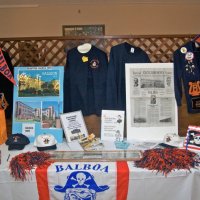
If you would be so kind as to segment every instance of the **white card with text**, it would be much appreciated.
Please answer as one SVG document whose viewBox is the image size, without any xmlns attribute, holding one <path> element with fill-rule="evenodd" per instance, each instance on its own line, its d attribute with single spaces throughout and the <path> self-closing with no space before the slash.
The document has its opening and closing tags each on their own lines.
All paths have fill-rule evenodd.
<svg viewBox="0 0 200 200">
<path fill-rule="evenodd" d="M 28 137 L 34 137 L 35 135 L 35 124 L 33 123 L 23 123 L 22 126 L 22 134 L 26 135 Z"/>
<path fill-rule="evenodd" d="M 122 141 L 124 137 L 124 111 L 114 110 L 102 110 L 101 125 L 101 140 L 108 141 Z"/>
</svg>

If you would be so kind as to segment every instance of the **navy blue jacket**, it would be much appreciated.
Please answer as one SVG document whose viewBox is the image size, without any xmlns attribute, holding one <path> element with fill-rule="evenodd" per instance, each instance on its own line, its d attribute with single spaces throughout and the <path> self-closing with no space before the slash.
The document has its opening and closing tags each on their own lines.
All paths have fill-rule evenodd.
<svg viewBox="0 0 200 200">
<path fill-rule="evenodd" d="M 187 104 L 187 108 L 189 113 L 199 113 L 200 111 L 200 81 L 200 68 L 200 49 L 196 47 L 194 41 L 190 41 L 175 51 L 173 56 L 174 60 L 174 80 L 175 92 L 175 96 L 177 103 L 178 106 L 181 106 L 182 94 L 182 81 L 184 87 Z"/>
<path fill-rule="evenodd" d="M 106 99 L 106 81 L 107 73 L 108 61 L 106 53 L 99 49 L 94 46 L 93 45 L 88 53 L 80 53 L 77 49 L 77 47 L 72 49 L 67 52 L 67 60 L 65 73 L 64 78 L 64 112 L 70 112 L 74 111 L 81 110 L 84 116 L 90 115 L 92 114 L 101 115 L 101 110 L 105 109 Z"/>
<path fill-rule="evenodd" d="M 126 110 L 126 99 L 125 78 L 125 63 L 147 63 L 151 62 L 146 52 L 144 52 L 141 48 L 133 46 L 125 42 L 126 43 L 119 44 L 111 48 L 110 54 L 110 58 L 108 67 L 107 86 L 107 109 L 116 110 Z"/>
</svg>

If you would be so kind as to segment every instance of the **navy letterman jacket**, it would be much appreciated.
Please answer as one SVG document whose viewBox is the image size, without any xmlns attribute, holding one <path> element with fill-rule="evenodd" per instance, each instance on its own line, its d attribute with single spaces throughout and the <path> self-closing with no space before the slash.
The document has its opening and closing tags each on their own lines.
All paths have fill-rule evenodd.
<svg viewBox="0 0 200 200">
<path fill-rule="evenodd" d="M 146 52 L 144 52 L 141 48 L 133 46 L 128 43 L 124 42 L 126 43 L 119 44 L 111 48 L 110 54 L 110 58 L 108 67 L 107 84 L 107 109 L 116 110 L 126 110 L 126 103 L 125 72 L 125 63 L 150 63 L 150 60 Z"/>
<path fill-rule="evenodd" d="M 85 53 L 80 53 L 77 48 L 77 47 L 72 49 L 67 52 L 67 59 L 64 78 L 64 112 L 70 112 L 74 111 L 81 110 L 84 116 L 90 115 L 92 114 L 101 115 L 101 110 L 105 109 L 106 99 L 106 81 L 107 73 L 108 61 L 106 53 L 99 49 L 94 46 L 92 46 L 89 52 Z"/>
<path fill-rule="evenodd" d="M 175 96 L 177 103 L 178 106 L 181 106 L 182 92 L 182 81 L 184 87 L 187 104 L 187 108 L 189 113 L 199 113 L 200 111 L 200 48 L 195 47 L 195 43 L 196 42 L 190 41 L 175 51 L 173 56 L 174 62 L 174 80 L 175 92 Z"/>
</svg>

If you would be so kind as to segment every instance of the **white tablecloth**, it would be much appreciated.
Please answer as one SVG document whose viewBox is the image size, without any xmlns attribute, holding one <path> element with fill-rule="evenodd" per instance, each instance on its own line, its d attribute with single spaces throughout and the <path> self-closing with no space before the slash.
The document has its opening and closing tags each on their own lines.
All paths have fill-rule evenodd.
<svg viewBox="0 0 200 200">
<path fill-rule="evenodd" d="M 135 168 L 133 162 L 127 162 L 130 172 L 129 176 L 128 197 L 129 200 L 181 200 L 200 200 L 200 171 L 197 169 L 193 169 L 189 172 L 184 170 L 175 171 L 171 173 L 166 177 L 159 173 L 153 172 L 145 169 Z M 10 173 L 8 168 L 9 162 L 13 156 L 29 151 L 34 151 L 37 149 L 30 144 L 28 144 L 23 151 L 8 151 L 8 147 L 5 145 L 0 146 L 1 153 L 0 178 L 0 200 L 35 200 L 39 199 L 38 194 L 37 184 L 36 183 L 35 170 L 32 170 L 31 174 L 28 181 L 23 182 L 19 181 L 15 181 L 13 177 L 10 176 Z M 65 142 L 58 145 L 58 150 L 69 150 L 69 148 Z M 101 199 L 97 194 L 96 200 Z M 7 159 L 9 154 L 11 155 L 7 163 Z M 116 199 L 115 197 L 111 198 L 110 197 L 107 199 Z M 103 200 L 106 200 L 105 196 Z"/>
</svg>

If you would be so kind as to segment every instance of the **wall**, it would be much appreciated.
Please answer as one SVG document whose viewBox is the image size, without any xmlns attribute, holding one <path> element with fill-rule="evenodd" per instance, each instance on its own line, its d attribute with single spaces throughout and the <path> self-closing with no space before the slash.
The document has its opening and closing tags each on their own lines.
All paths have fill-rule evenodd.
<svg viewBox="0 0 200 200">
<path fill-rule="evenodd" d="M 1 26 L 0 33 L 0 38 L 9 37 L 27 37 L 50 36 L 62 36 L 62 25 L 85 24 L 105 24 L 106 28 L 106 35 L 126 35 L 133 34 L 131 35 L 168 34 L 196 34 L 200 32 L 199 20 L 200 18 L 200 3 L 192 4 L 152 4 L 111 4 L 76 5 L 71 4 L 69 5 L 61 5 L 55 6 L 49 5 L 30 8 L 0 8 L 0 22 Z"/>
</svg>

